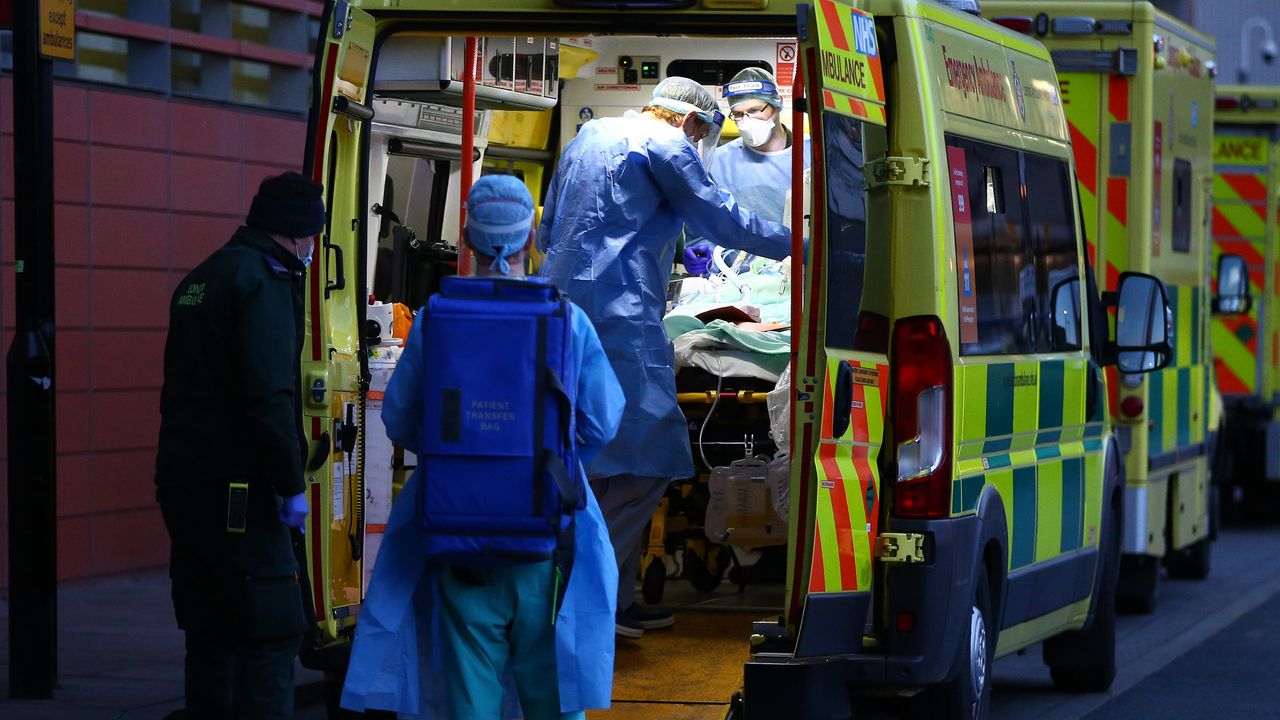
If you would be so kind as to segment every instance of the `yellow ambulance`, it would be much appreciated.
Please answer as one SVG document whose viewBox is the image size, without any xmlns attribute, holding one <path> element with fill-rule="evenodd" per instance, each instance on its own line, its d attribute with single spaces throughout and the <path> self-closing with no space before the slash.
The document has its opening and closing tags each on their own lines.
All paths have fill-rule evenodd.
<svg viewBox="0 0 1280 720">
<path fill-rule="evenodd" d="M 1108 380 L 1117 438 L 1125 455 L 1126 511 L 1119 590 L 1122 607 L 1150 613 L 1157 599 L 1162 564 L 1172 577 L 1203 578 L 1209 574 L 1214 494 L 1210 476 L 1211 356 L 1208 327 L 1214 300 L 1207 285 L 1210 259 L 1209 220 L 1212 173 L 1214 42 L 1146 2 L 1076 2 L 1048 0 L 1029 11 L 1027 4 L 998 0 L 984 4 L 984 13 L 998 23 L 1036 38 L 1048 47 L 1057 69 L 1077 166 L 1079 189 L 1090 258 L 1103 289 L 1112 289 L 1124 271 L 1152 272 L 1167 284 L 1174 321 L 1175 356 L 1170 368 L 1145 376 L 1112 372 Z"/>
<path fill-rule="evenodd" d="M 467 265 L 457 250 L 460 202 L 469 175 L 516 172 L 539 199 L 560 152 L 583 122 L 643 106 L 655 84 L 669 75 L 691 76 L 714 92 L 747 62 L 762 63 L 793 88 L 793 133 L 809 132 L 811 173 L 794 173 L 790 390 L 784 405 L 790 447 L 785 578 L 731 657 L 742 692 L 722 697 L 732 718 L 843 718 L 852 715 L 851 692 L 914 694 L 936 717 L 986 717 L 993 660 L 1042 641 L 1055 683 L 1071 689 L 1106 689 L 1114 676 L 1115 595 L 1124 513 L 1123 457 L 1110 427 L 1104 366 L 1118 365 L 1127 377 L 1158 370 L 1174 359 L 1168 297 L 1156 277 L 1125 271 L 1101 295 L 1088 269 L 1070 133 L 1050 55 L 1038 42 L 983 20 L 973 0 L 817 0 L 499 0 L 465 7 L 449 0 L 331 2 L 318 51 L 305 169 L 325 186 L 330 220 L 312 268 L 304 370 L 309 436 L 329 457 L 312 475 L 315 525 L 308 534 L 320 657 L 352 635 L 385 508 L 363 504 L 390 495 L 397 472 L 414 461 L 378 438 L 377 405 L 397 352 L 384 327 L 387 301 L 420 306 L 437 278 Z M 642 700 L 658 718 L 671 698 L 650 689 Z M 701 628 L 706 616 L 687 614 L 671 632 Z M 693 647 L 720 648 L 703 629 Z M 766 420 L 753 435 L 770 437 Z"/>
<path fill-rule="evenodd" d="M 1215 268 L 1214 282 L 1219 289 L 1235 285 L 1247 297 L 1234 308 L 1245 311 L 1213 319 L 1212 336 L 1217 384 L 1222 392 L 1225 412 L 1219 468 L 1224 510 L 1233 515 L 1274 516 L 1280 477 L 1280 417 L 1277 413 L 1280 390 L 1280 278 L 1277 274 L 1280 196 L 1280 87 L 1218 86 L 1216 99 L 1212 229 L 1215 257 L 1224 265 Z M 1239 257 L 1247 267 L 1247 284 L 1240 281 L 1238 269 L 1233 273 L 1232 257 Z"/>
</svg>

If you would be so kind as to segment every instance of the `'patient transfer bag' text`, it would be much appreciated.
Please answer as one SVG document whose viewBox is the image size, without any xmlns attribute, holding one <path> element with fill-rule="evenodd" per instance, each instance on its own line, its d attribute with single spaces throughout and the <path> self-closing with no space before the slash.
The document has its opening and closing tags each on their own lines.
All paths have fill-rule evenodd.
<svg viewBox="0 0 1280 720">
<path fill-rule="evenodd" d="M 541 561 L 566 550 L 564 538 L 572 538 L 572 513 L 584 505 L 574 424 L 577 381 L 570 306 L 553 285 L 531 280 L 459 278 L 449 276 L 428 302 L 424 327 L 425 378 L 420 462 L 424 480 L 419 515 L 428 536 L 426 554 L 436 562 L 469 565 Z"/>
</svg>

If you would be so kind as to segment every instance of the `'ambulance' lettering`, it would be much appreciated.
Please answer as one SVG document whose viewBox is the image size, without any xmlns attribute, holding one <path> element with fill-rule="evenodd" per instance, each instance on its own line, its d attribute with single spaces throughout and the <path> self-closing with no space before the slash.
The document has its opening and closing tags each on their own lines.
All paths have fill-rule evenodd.
<svg viewBox="0 0 1280 720">
<path fill-rule="evenodd" d="M 863 61 L 847 56 L 842 56 L 829 51 L 822 51 L 823 74 L 827 78 L 863 89 L 867 89 L 866 78 L 866 65 Z"/>
<path fill-rule="evenodd" d="M 1260 151 L 1264 146 L 1259 142 L 1242 141 L 1219 141 L 1217 152 L 1218 160 L 1233 160 L 1249 162 L 1260 162 L 1266 159 Z"/>
</svg>

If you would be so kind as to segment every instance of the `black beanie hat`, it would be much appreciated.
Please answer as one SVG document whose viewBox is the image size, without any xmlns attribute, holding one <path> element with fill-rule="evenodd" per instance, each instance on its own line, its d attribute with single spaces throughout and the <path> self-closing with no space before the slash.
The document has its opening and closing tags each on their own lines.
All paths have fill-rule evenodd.
<svg viewBox="0 0 1280 720">
<path fill-rule="evenodd" d="M 246 225 L 291 238 L 309 237 L 322 233 L 326 223 L 324 206 L 321 197 L 323 188 L 320 184 L 299 173 L 291 171 L 283 174 L 266 178 L 262 181 L 246 218 Z"/>
</svg>

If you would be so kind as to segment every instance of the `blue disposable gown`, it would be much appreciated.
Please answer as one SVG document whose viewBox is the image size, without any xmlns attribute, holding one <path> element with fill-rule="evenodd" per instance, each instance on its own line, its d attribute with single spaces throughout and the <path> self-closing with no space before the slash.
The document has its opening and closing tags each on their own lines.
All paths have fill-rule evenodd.
<svg viewBox="0 0 1280 720">
<path fill-rule="evenodd" d="M 627 403 L 616 439 L 587 467 L 592 478 L 626 474 L 658 478 L 682 478 L 693 474 L 687 424 L 676 403 L 673 349 L 661 323 L 677 240 L 684 225 L 721 245 L 780 260 L 790 252 L 790 232 L 783 225 L 755 217 L 711 181 L 698 154 L 680 130 L 653 119 L 632 114 L 622 118 L 601 118 L 588 122 L 564 150 L 545 201 L 538 243 L 547 254 L 542 272 L 579 304 L 591 319 L 624 390 Z"/>
<path fill-rule="evenodd" d="M 341 704 L 351 710 L 379 709 L 426 720 L 450 719 L 439 663 L 448 662 L 437 617 L 437 571 L 426 562 L 425 539 L 416 511 L 421 481 L 420 471 L 415 471 L 394 503 L 366 597 L 362 605 Z M 617 581 L 617 565 L 599 507 L 592 493 L 586 492 L 586 508 L 575 514 L 575 561 L 556 621 L 556 661 L 562 712 L 608 707 L 611 697 Z M 579 308 L 573 308 L 572 331 L 580 369 L 577 393 L 577 424 L 582 459 L 593 457 L 614 436 L 625 399 L 589 321 Z M 422 347 L 410 344 L 399 361 L 384 400 L 382 415 L 389 438 L 406 449 L 415 450 L 423 417 L 420 384 L 423 364 Z M 507 718 L 520 717 L 518 702 L 508 673 Z M 422 337 L 420 312 L 409 337 Z"/>
<path fill-rule="evenodd" d="M 785 212 L 787 192 L 792 188 L 792 148 L 766 153 L 748 147 L 740 137 L 716 149 L 712 162 L 711 176 L 714 181 L 730 193 L 742 206 L 763 219 L 786 224 Z M 810 144 L 806 137 L 803 147 L 805 169 L 810 167 Z M 686 244 L 718 244 L 704 237 L 699 237 Z M 750 260 L 749 256 L 743 263 L 744 270 Z"/>
</svg>

